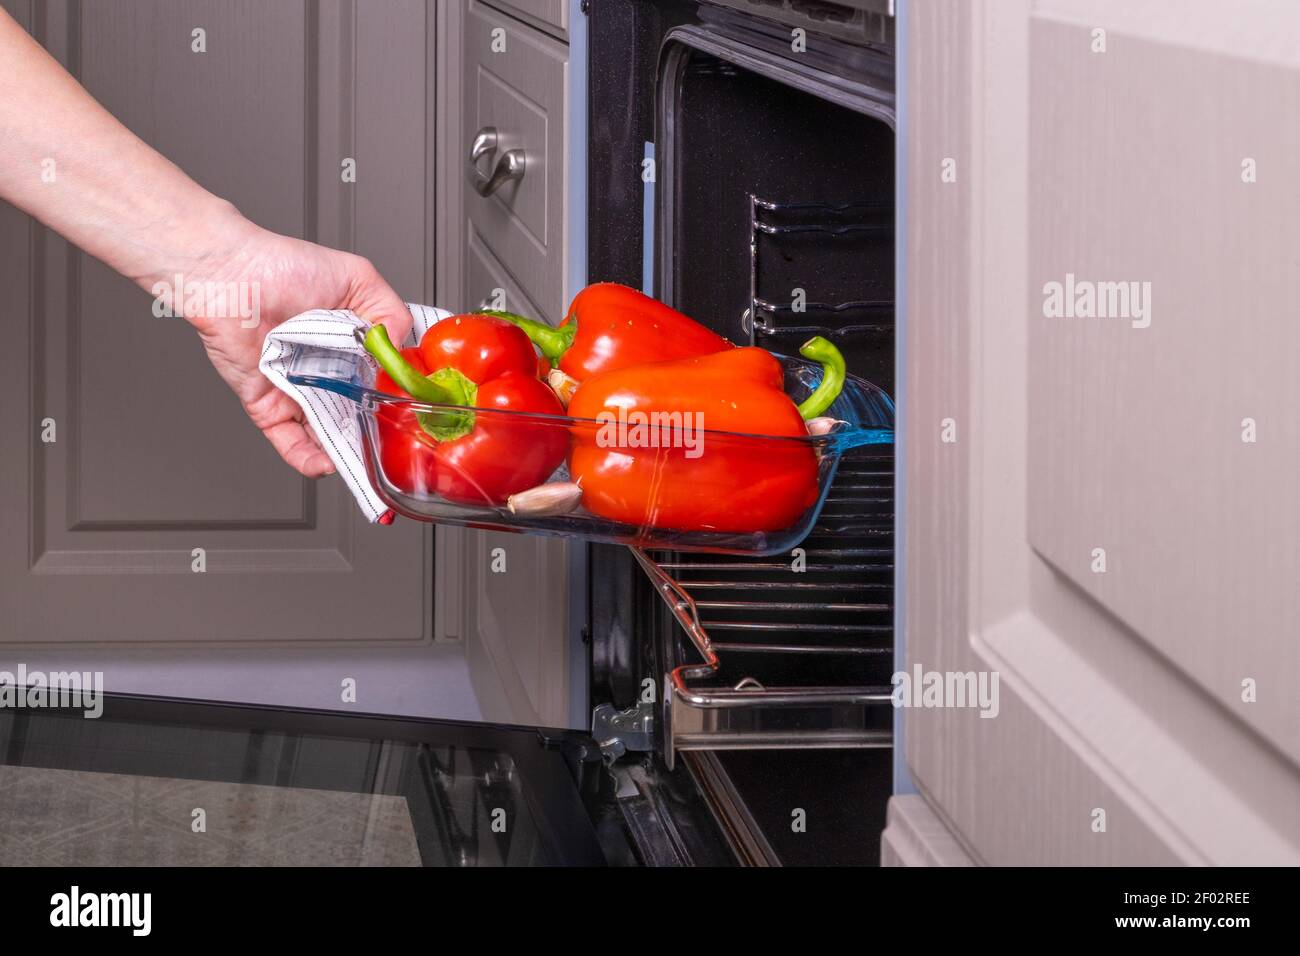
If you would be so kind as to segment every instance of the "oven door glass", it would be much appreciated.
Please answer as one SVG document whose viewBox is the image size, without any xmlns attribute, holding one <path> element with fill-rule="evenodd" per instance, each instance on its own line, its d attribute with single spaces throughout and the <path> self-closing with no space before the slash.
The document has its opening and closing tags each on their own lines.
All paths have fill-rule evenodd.
<svg viewBox="0 0 1300 956">
<path fill-rule="evenodd" d="M 399 719 L 105 695 L 102 716 L 89 719 L 81 709 L 0 708 L 0 865 L 355 865 L 466 866 L 600 864 L 606 861 L 571 768 L 584 763 L 582 735 L 489 725 Z"/>
</svg>

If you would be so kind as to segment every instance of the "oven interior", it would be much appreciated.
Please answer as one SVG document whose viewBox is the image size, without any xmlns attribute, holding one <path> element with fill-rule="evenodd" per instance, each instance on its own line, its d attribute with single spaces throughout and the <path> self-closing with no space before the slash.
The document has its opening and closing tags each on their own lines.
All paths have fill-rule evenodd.
<svg viewBox="0 0 1300 956">
<path fill-rule="evenodd" d="M 891 780 L 893 635 L 893 455 L 878 448 L 854 452 L 843 460 L 818 525 L 795 554 L 760 559 L 654 551 L 639 558 L 643 575 L 632 589 L 593 592 L 635 616 L 631 648 L 598 640 L 593 648 L 599 674 L 609 675 L 623 655 L 623 674 L 666 675 L 653 708 L 635 694 L 635 681 L 608 681 L 613 706 L 650 716 L 655 751 L 670 769 L 682 764 L 696 780 L 733 845 L 758 862 L 875 864 Z M 746 56 L 728 55 L 735 32 L 713 23 L 665 31 L 658 72 L 655 148 L 658 159 L 655 235 L 657 296 L 736 342 L 791 355 L 812 335 L 826 335 L 844 351 L 850 372 L 894 392 L 894 130 L 873 96 L 870 110 L 855 110 L 850 96 L 829 98 L 796 67 L 783 72 L 779 55 L 748 69 Z M 608 626 L 619 615 L 593 608 L 594 627 Z M 776 47 L 746 32 L 742 48 Z"/>
<path fill-rule="evenodd" d="M 675 214 L 670 283 L 676 306 L 738 343 L 755 343 L 782 354 L 793 354 L 813 334 L 827 335 L 844 351 L 850 370 L 892 394 L 894 369 L 893 130 L 884 123 L 698 51 L 688 55 L 679 87 L 673 162 Z"/>
</svg>

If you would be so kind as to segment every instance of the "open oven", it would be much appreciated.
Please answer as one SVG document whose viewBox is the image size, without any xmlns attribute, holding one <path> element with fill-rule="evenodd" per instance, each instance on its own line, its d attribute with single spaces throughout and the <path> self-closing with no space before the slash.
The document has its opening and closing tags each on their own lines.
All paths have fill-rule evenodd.
<svg viewBox="0 0 1300 956">
<path fill-rule="evenodd" d="M 792 355 L 814 333 L 836 341 L 855 372 L 892 394 L 894 383 L 894 127 L 892 22 L 884 5 L 785 2 L 709 4 L 613 2 L 592 4 L 590 193 L 589 278 L 638 285 L 734 341 Z M 793 554 L 761 559 L 594 547 L 591 562 L 593 678 L 597 739 L 605 730 L 617 750 L 641 749 L 644 765 L 689 775 L 720 822 L 732 851 L 751 862 L 875 862 L 890 788 L 893 648 L 893 458 L 878 448 L 858 450 L 843 461 L 816 529 Z M 603 69 L 601 56 L 623 56 L 630 45 L 639 52 L 634 70 Z M 639 164 L 645 171 L 638 190 L 617 172 Z M 821 840 L 796 824 L 801 813 L 818 821 Z"/>
</svg>

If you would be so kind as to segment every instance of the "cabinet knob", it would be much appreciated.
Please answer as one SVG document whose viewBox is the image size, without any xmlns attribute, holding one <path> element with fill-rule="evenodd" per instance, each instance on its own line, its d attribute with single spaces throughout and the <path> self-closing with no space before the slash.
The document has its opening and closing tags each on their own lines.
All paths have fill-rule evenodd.
<svg viewBox="0 0 1300 956">
<path fill-rule="evenodd" d="M 480 168 L 480 161 L 486 157 L 490 163 L 498 148 L 498 135 L 495 127 L 483 127 L 476 134 L 471 144 L 468 158 L 467 171 L 470 182 L 478 194 L 485 197 L 491 195 L 508 181 L 521 181 L 525 173 L 526 159 L 524 149 L 516 148 L 506 151 L 497 161 L 491 175 L 484 175 Z"/>
</svg>

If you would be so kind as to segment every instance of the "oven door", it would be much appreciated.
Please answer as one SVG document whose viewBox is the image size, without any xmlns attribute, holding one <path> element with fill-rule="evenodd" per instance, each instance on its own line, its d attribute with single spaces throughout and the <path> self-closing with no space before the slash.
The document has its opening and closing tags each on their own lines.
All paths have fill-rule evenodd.
<svg viewBox="0 0 1300 956">
<path fill-rule="evenodd" d="M 104 694 L 101 715 L 91 718 L 82 709 L 11 708 L 0 709 L 0 866 L 30 865 L 473 866 L 545 865 L 728 864 L 736 862 L 685 775 L 662 775 L 651 760 L 631 760 L 609 768 L 593 738 L 579 732 Z"/>
</svg>

